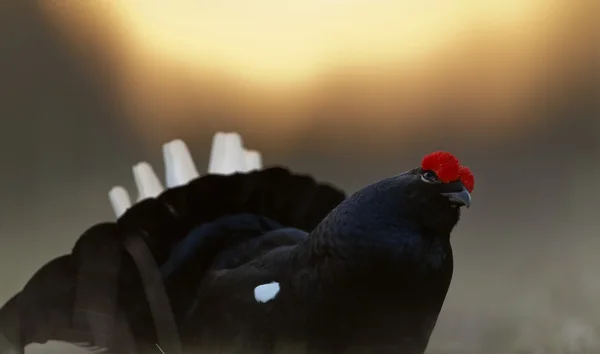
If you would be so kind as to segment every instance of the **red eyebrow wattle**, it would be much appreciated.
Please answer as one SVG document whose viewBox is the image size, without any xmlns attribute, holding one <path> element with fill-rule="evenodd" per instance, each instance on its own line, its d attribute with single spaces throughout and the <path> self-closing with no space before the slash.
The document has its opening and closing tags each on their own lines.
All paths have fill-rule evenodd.
<svg viewBox="0 0 600 354">
<path fill-rule="evenodd" d="M 474 187 L 474 177 L 472 173 L 468 167 L 462 166 L 461 167 L 459 171 L 460 179 L 463 184 L 470 194 L 473 191 Z"/>
<path fill-rule="evenodd" d="M 461 165 L 459 161 L 455 156 L 448 152 L 442 151 L 437 151 L 429 154 L 424 157 L 421 164 L 421 169 L 434 172 L 442 182 L 446 183 L 460 180 L 468 191 L 472 192 L 474 185 L 474 177 L 470 170 L 466 167 Z"/>
<path fill-rule="evenodd" d="M 442 151 L 438 151 L 429 154 L 424 157 L 421 164 L 421 169 L 426 170 L 433 171 L 441 181 L 446 183 L 460 179 L 459 178 L 459 172 L 460 164 L 458 159 L 450 153 Z"/>
</svg>

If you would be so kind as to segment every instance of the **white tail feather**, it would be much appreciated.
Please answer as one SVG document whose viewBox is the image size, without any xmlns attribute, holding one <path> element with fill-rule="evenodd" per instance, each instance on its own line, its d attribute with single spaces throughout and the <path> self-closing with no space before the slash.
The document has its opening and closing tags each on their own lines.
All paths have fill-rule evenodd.
<svg viewBox="0 0 600 354">
<path fill-rule="evenodd" d="M 109 197 L 113 210 L 118 218 L 132 205 L 129 195 L 127 191 L 124 187 L 118 186 L 114 186 L 109 192 Z"/>
<path fill-rule="evenodd" d="M 210 162 L 209 165 L 209 173 L 214 174 L 224 174 L 224 175 L 247 171 L 245 151 L 242 144 L 242 139 L 240 135 L 236 133 L 217 133 L 214 138 Z"/>
<path fill-rule="evenodd" d="M 166 181 L 167 187 L 173 187 L 183 185 L 196 178 L 200 176 L 199 175 L 188 148 L 182 140 L 175 140 L 163 145 L 163 156 L 165 164 L 166 176 Z"/>
<path fill-rule="evenodd" d="M 214 135 L 212 143 L 211 151 L 209 159 L 208 173 L 212 174 L 215 173 L 219 173 L 221 166 L 225 153 L 226 137 L 226 133 L 219 132 Z"/>
<path fill-rule="evenodd" d="M 245 156 L 246 170 L 247 172 L 255 170 L 258 170 L 262 168 L 262 159 L 261 155 L 258 151 L 250 150 L 245 150 Z"/>
<path fill-rule="evenodd" d="M 263 168 L 261 154 L 257 151 L 244 149 L 240 134 L 219 132 L 214 135 L 209 159 L 208 173 L 215 174 L 231 174 L 239 172 L 246 172 Z M 163 145 L 163 157 L 165 168 L 165 182 L 167 189 L 185 184 L 200 176 L 187 146 L 182 140 L 177 139 Z M 164 188 L 151 165 L 146 162 L 140 162 L 133 167 L 134 178 L 138 192 L 138 201 L 148 198 L 157 196 L 163 192 Z M 132 205 L 129 195 L 126 189 L 120 186 L 114 186 L 109 193 L 109 198 L 114 212 L 118 218 Z"/>
<path fill-rule="evenodd" d="M 140 162 L 133 167 L 133 172 L 134 178 L 138 192 L 138 201 L 148 198 L 155 197 L 161 194 L 164 189 L 158 177 L 149 163 L 145 162 Z"/>
</svg>

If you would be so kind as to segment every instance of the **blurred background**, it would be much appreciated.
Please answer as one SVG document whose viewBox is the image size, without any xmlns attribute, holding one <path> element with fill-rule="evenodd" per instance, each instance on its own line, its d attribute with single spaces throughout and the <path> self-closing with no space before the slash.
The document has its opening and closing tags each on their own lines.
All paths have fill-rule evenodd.
<svg viewBox="0 0 600 354">
<path fill-rule="evenodd" d="M 417 166 L 424 154 L 438 148 L 454 152 L 476 175 L 473 207 L 468 209 L 453 236 L 456 267 L 453 282 L 429 349 L 429 354 L 458 353 L 600 353 L 599 219 L 597 208 L 600 186 L 600 2 L 581 0 L 312 0 L 296 1 L 256 0 L 251 3 L 239 0 L 113 0 L 95 1 L 55 0 L 2 0 L 0 6 L 0 155 L 3 167 L 0 176 L 0 303 L 9 299 L 45 261 L 68 252 L 81 233 L 94 223 L 115 219 L 106 196 L 112 186 L 119 183 L 134 191 L 130 166 L 144 159 L 162 173 L 161 144 L 178 137 L 188 143 L 201 170 L 206 168 L 212 135 L 217 131 L 238 131 L 248 147 L 262 152 L 266 164 L 282 164 L 353 191 L 370 182 Z M 84 353 L 69 345 L 54 343 L 28 347 L 28 353 Z"/>
</svg>

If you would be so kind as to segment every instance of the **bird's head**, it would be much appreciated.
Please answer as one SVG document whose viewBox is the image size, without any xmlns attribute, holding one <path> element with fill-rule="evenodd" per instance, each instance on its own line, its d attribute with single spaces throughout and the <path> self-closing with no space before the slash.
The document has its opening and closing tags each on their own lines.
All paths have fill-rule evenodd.
<svg viewBox="0 0 600 354">
<path fill-rule="evenodd" d="M 468 168 L 461 165 L 458 159 L 448 152 L 434 152 L 424 157 L 419 167 L 369 185 L 353 194 L 334 209 L 319 226 L 318 230 L 327 230 L 321 233 L 333 234 L 330 228 L 336 228 L 338 237 L 343 234 L 346 240 L 350 238 L 358 242 L 380 240 L 375 234 L 384 235 L 383 239 L 395 241 L 398 233 L 404 233 L 408 230 L 419 231 L 429 230 L 431 235 L 448 236 L 459 220 L 461 208 L 471 206 L 471 193 L 474 187 L 474 176 Z"/>
<path fill-rule="evenodd" d="M 471 201 L 471 196 L 474 186 L 474 176 L 468 168 L 461 165 L 458 159 L 448 152 L 439 151 L 428 154 L 424 157 L 420 166 L 399 176 L 403 181 L 404 186 L 403 192 L 406 204 L 412 215 L 420 220 L 422 225 L 437 229 L 451 230 L 459 220 L 461 207 L 470 207 Z"/>
</svg>

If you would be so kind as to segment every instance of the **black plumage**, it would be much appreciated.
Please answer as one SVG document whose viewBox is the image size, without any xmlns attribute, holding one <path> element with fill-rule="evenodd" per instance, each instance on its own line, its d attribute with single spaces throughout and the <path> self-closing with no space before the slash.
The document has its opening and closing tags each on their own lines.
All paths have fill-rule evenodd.
<svg viewBox="0 0 600 354">
<path fill-rule="evenodd" d="M 91 229 L 79 239 L 71 255 L 59 262 L 61 270 L 47 272 L 47 277 L 66 283 L 59 289 L 39 289 L 27 295 L 28 286 L 20 293 L 24 300 L 7 304 L 0 312 L 0 324 L 5 313 L 8 317 L 14 306 L 53 307 L 47 299 L 53 291 L 65 293 L 55 317 L 20 316 L 27 323 L 12 342 L 22 344 L 43 341 L 33 328 L 76 326 L 80 332 L 88 332 L 87 341 L 95 341 L 90 327 L 67 319 L 77 317 L 67 302 L 74 303 L 76 283 L 88 278 L 110 287 L 110 279 L 118 279 L 113 295 L 117 300 L 113 322 L 128 322 L 137 351 L 155 353 L 159 328 L 153 321 L 151 307 L 145 295 L 140 276 L 132 260 L 120 247 L 123 238 L 132 234 L 141 235 L 159 267 L 184 352 L 268 353 L 272 352 L 345 353 L 424 353 L 450 284 L 453 268 L 450 234 L 460 215 L 459 206 L 469 202 L 465 188 L 460 181 L 448 182 L 423 179 L 424 170 L 418 168 L 368 186 L 348 198 L 336 188 L 316 183 L 311 177 L 293 174 L 283 168 L 270 168 L 261 171 L 227 176 L 208 175 L 137 204 L 114 224 L 104 224 Z M 270 302 L 260 303 L 254 297 L 254 288 L 270 282 L 278 282 L 281 290 Z M 114 352 L 125 352 L 122 342 L 109 338 L 104 341 Z M 41 284 L 39 275 L 29 282 Z"/>
</svg>

